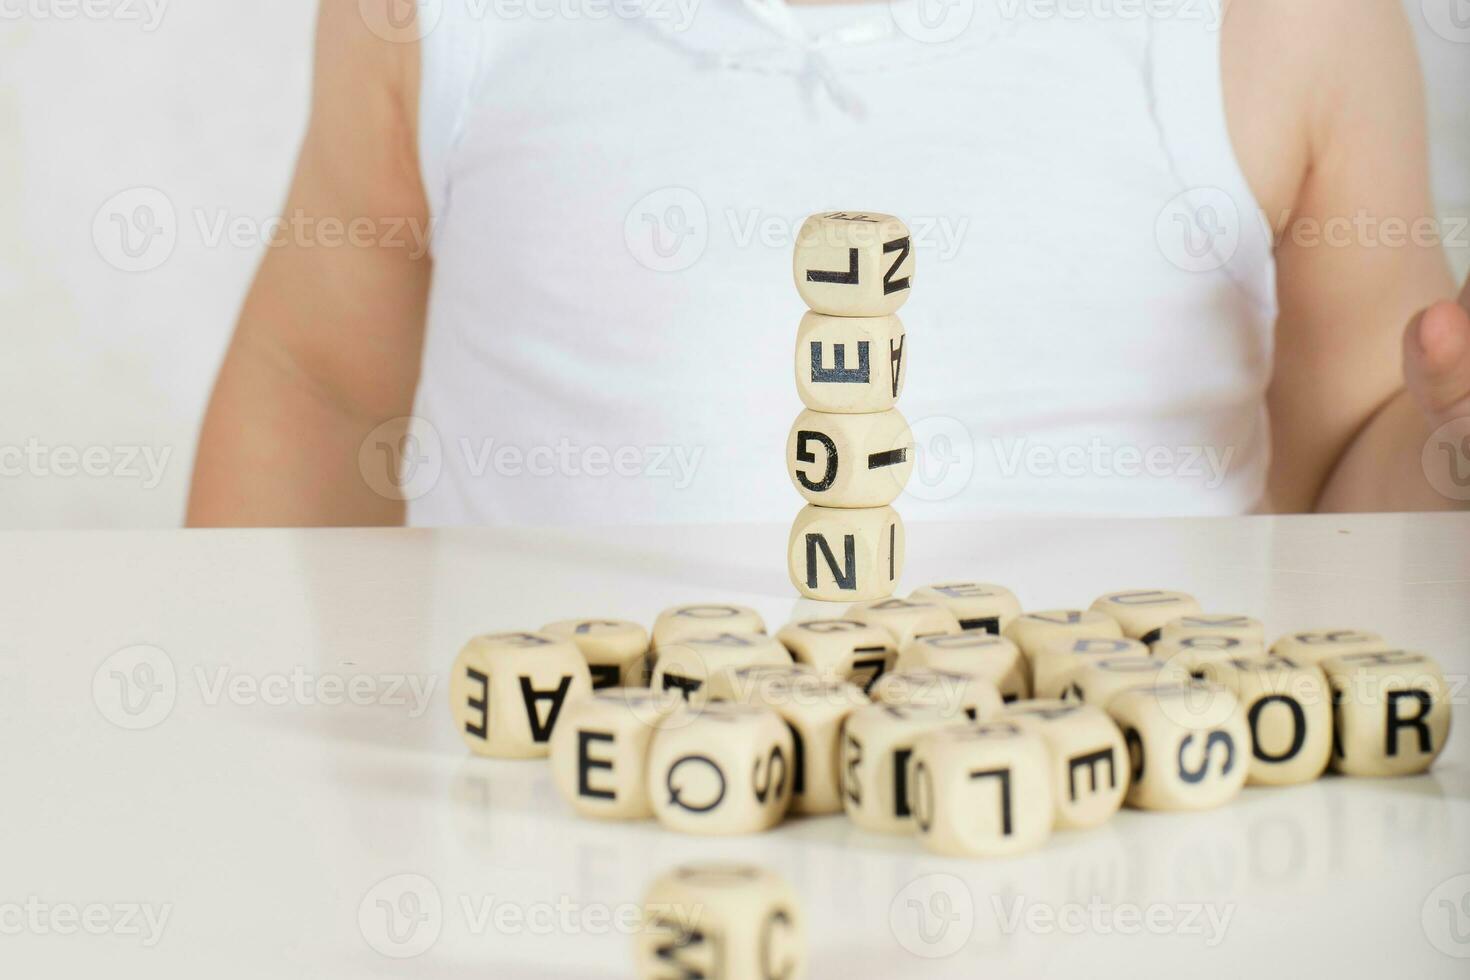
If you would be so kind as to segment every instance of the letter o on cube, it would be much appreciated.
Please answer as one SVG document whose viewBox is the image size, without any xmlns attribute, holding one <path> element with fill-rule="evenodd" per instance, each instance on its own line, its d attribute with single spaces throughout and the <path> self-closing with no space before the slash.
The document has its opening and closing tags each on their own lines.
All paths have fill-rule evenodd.
<svg viewBox="0 0 1470 980">
<path fill-rule="evenodd" d="M 649 754 L 648 782 L 654 816 L 668 829 L 691 834 L 724 835 L 752 833 L 770 829 L 784 817 L 791 802 L 794 779 L 794 746 L 789 728 L 773 709 L 712 701 L 681 719 L 678 726 L 663 726 L 654 735 Z"/>
</svg>

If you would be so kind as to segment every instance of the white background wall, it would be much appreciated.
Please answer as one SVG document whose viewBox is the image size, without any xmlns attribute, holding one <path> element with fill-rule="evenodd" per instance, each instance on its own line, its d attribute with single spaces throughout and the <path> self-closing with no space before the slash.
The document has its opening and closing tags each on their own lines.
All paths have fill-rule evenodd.
<svg viewBox="0 0 1470 980">
<path fill-rule="evenodd" d="M 0 446 L 38 447 L 64 466 L 71 446 L 106 476 L 40 474 L 0 475 L 0 527 L 120 527 L 180 524 L 199 418 L 237 310 L 263 247 L 209 241 L 215 222 L 240 220 L 258 229 L 279 209 L 305 119 L 314 4 L 306 0 L 105 0 L 113 19 L 61 19 L 77 0 L 0 0 L 0 332 Z M 1470 215 L 1470 26 L 1442 37 L 1429 24 L 1470 23 L 1470 0 L 1404 0 L 1421 42 L 1431 96 L 1435 185 L 1442 212 Z M 110 266 L 93 243 L 93 217 L 117 193 L 142 186 L 164 190 L 179 215 L 179 236 L 172 257 L 156 270 L 131 274 Z M 1463 249 L 1455 258 L 1462 274 L 1470 259 Z"/>
</svg>

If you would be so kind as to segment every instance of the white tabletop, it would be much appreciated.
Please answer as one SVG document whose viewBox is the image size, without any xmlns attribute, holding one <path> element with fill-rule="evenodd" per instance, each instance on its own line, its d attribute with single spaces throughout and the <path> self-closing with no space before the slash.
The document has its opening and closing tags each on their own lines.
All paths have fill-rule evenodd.
<svg viewBox="0 0 1470 980">
<path fill-rule="evenodd" d="M 755 605 L 773 629 L 798 610 L 782 568 L 786 528 L 741 526 L 538 532 L 520 530 L 0 534 L 0 976 L 145 977 L 630 977 L 632 943 L 618 925 L 652 876 L 683 860 L 751 860 L 783 872 L 805 901 L 813 977 L 1260 975 L 1465 977 L 1470 945 L 1470 729 L 1464 706 L 1470 662 L 1470 515 L 920 525 L 911 527 L 905 587 L 959 577 L 1007 583 L 1029 608 L 1085 605 L 1105 590 L 1172 587 L 1196 594 L 1207 610 L 1256 614 L 1272 633 L 1322 626 L 1361 626 L 1438 658 L 1457 693 L 1451 743 L 1430 775 L 1396 780 L 1327 779 L 1294 789 L 1249 789 L 1229 807 L 1195 816 L 1125 811 L 1098 831 L 1060 833 L 1041 851 L 1009 860 L 963 861 L 928 855 L 912 840 L 857 832 L 841 816 L 793 821 L 765 836 L 719 840 L 681 837 L 652 824 L 602 824 L 574 819 L 552 789 L 546 763 L 471 759 L 449 723 L 443 672 L 470 634 L 593 614 L 650 621 L 664 605 L 719 599 Z M 409 911 L 416 895 L 420 917 L 390 933 L 386 907 Z"/>
</svg>

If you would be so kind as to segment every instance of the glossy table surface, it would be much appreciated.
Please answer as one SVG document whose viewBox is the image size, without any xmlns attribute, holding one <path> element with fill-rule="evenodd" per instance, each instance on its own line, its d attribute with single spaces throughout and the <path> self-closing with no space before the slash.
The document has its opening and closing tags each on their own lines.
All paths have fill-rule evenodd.
<svg viewBox="0 0 1470 980">
<path fill-rule="evenodd" d="M 813 977 L 1260 975 L 1465 977 L 1470 955 L 1470 724 L 1464 715 L 1470 659 L 1470 515 L 1016 522 L 911 526 L 905 588 L 957 577 L 1005 583 L 1031 608 L 1086 605 L 1101 592 L 1138 586 L 1186 589 L 1210 611 L 1252 613 L 1271 633 L 1326 626 L 1362 627 L 1439 658 L 1456 696 L 1450 744 L 1430 775 L 1396 780 L 1327 779 L 1294 789 L 1248 789 L 1229 807 L 1194 815 L 1123 812 L 1099 830 L 1056 834 L 1044 849 L 1015 859 L 967 862 L 926 854 L 914 840 L 857 832 L 841 816 L 791 821 L 767 836 L 713 840 L 676 836 L 653 825 L 578 821 L 553 791 L 546 763 L 471 759 L 449 723 L 444 671 L 470 634 L 593 614 L 650 621 L 664 605 L 721 599 L 756 606 L 772 628 L 810 610 L 793 598 L 782 567 L 786 528 L 736 525 L 539 532 L 524 530 L 49 533 L 0 535 L 0 975 L 8 977 L 631 977 L 628 913 L 653 875 L 683 860 L 753 860 L 783 872 L 805 903 Z"/>
</svg>

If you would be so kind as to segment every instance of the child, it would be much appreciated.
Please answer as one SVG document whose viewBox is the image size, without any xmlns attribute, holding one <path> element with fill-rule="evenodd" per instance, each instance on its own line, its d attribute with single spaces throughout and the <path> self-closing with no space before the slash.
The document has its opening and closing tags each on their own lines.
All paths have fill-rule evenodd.
<svg viewBox="0 0 1470 980">
<path fill-rule="evenodd" d="M 806 212 L 859 208 L 895 213 L 910 223 L 919 262 L 906 320 L 910 369 L 901 408 L 914 426 L 919 459 L 904 516 L 953 520 L 1004 512 L 1166 514 L 1425 509 L 1460 506 L 1470 462 L 1470 292 L 1459 300 L 1429 217 L 1424 112 L 1413 43 L 1397 0 L 1250 0 L 1046 5 L 1014 0 L 787 6 L 780 0 L 621 0 L 618 4 L 448 0 L 413 7 L 404 0 L 321 0 L 314 108 L 287 209 L 309 223 L 339 220 L 360 232 L 335 249 L 304 237 L 267 255 L 229 348 L 203 428 L 188 519 L 195 525 L 425 524 L 789 520 L 800 502 L 783 471 L 782 445 L 797 410 L 791 364 L 800 305 L 789 276 L 792 236 Z M 434 229 L 429 257 L 403 231 Z"/>
</svg>

